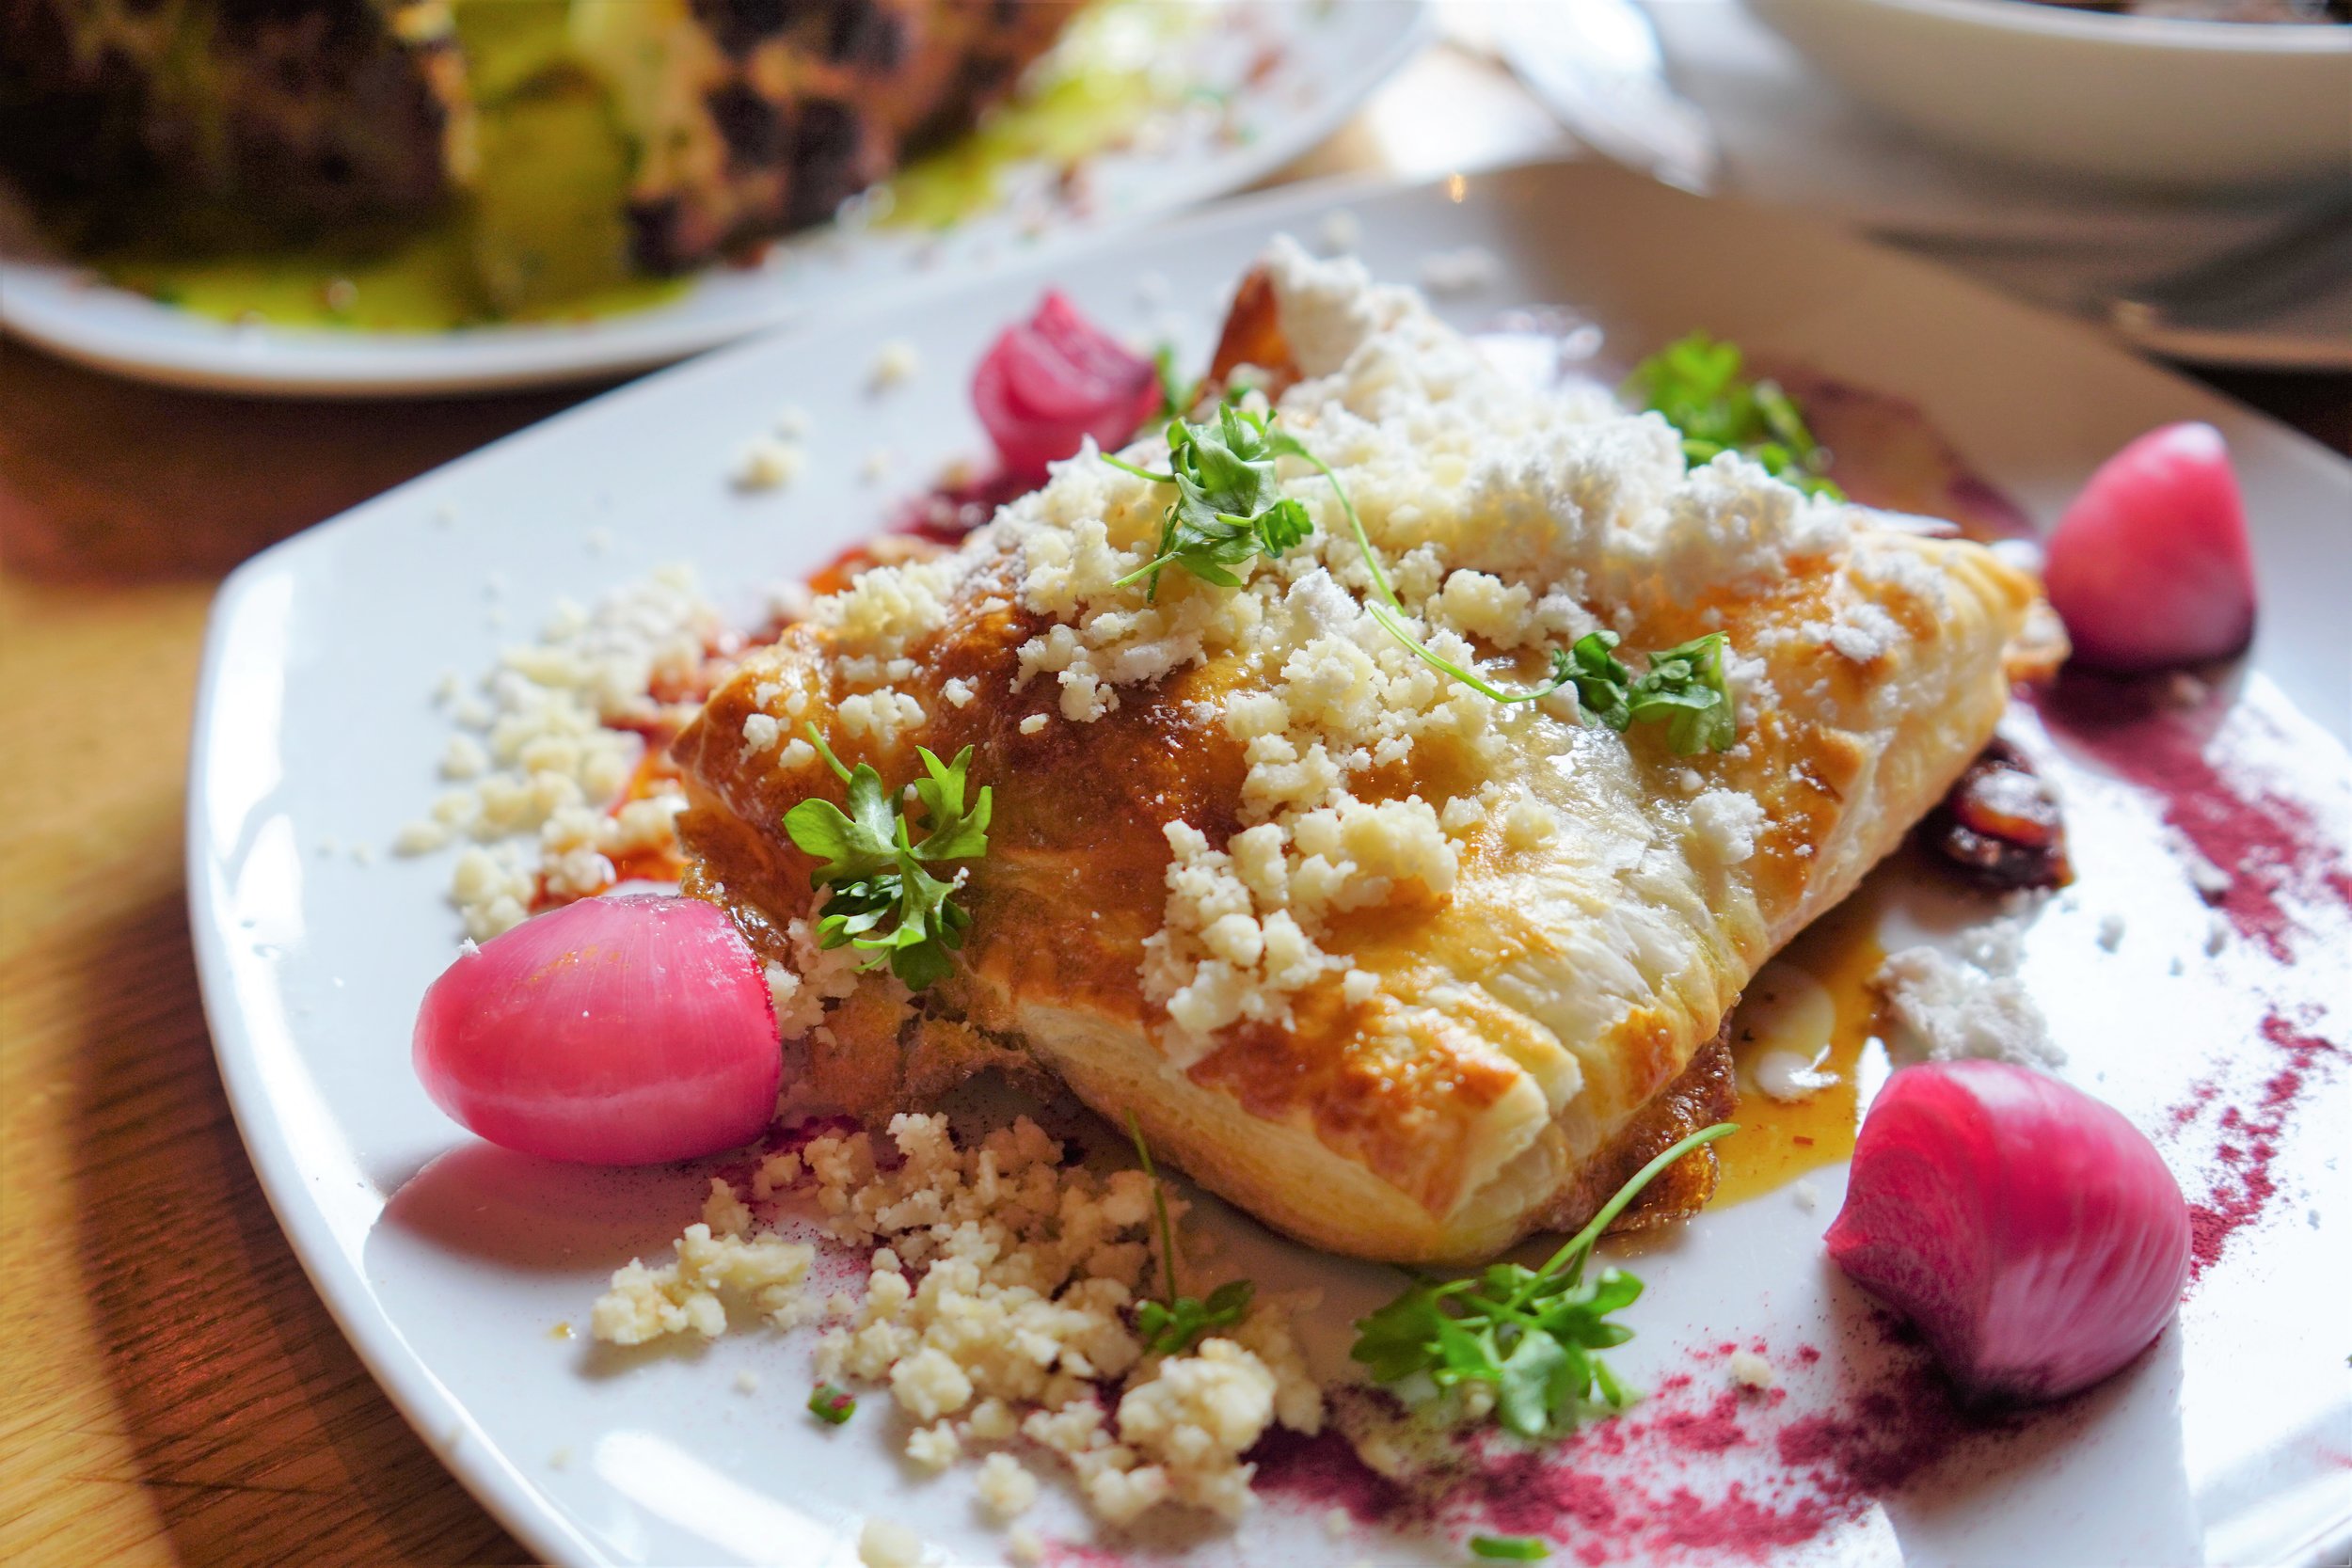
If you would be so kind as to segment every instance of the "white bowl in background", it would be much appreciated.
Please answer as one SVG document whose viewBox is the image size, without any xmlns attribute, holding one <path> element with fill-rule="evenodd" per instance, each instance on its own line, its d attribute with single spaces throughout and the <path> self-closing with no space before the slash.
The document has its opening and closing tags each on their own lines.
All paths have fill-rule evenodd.
<svg viewBox="0 0 2352 1568">
<path fill-rule="evenodd" d="M 2214 192 L 2326 180 L 2352 181 L 2352 25 L 2237 24 L 2084 12 L 2022 0 L 1744 0 L 1751 9 L 1836 83 L 1875 109 L 1954 147 L 2047 171 L 2185 191 Z"/>
</svg>

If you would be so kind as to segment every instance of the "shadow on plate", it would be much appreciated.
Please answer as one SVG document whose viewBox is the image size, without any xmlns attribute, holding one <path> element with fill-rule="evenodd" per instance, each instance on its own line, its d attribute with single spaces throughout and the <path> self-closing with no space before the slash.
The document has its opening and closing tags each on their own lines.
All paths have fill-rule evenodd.
<svg viewBox="0 0 2352 1568">
<path fill-rule="evenodd" d="M 665 1261 L 680 1229 L 699 1217 L 701 1201 L 716 1166 L 707 1163 L 631 1169 L 612 1169 L 537 1159 L 470 1138 L 423 1166 L 390 1196 L 380 1223 L 435 1249 L 525 1272 L 564 1274 L 611 1271 L 636 1258 Z"/>
<path fill-rule="evenodd" d="M 177 884 L 70 938 L 77 948 L 56 965 L 73 996 L 57 1009 L 82 1025 L 54 1054 L 72 1065 L 71 1102 L 56 1130 L 74 1225 L 53 1241 L 57 1268 L 79 1275 L 113 1406 L 59 1419 L 120 1433 L 136 1454 L 136 1470 L 104 1480 L 132 1482 L 145 1497 L 116 1514 L 108 1539 L 125 1544 L 124 1523 L 146 1513 L 185 1562 L 305 1560 L 524 1563 L 530 1557 L 462 1491 L 378 1389 L 304 1277 L 258 1186 L 219 1084 L 202 1018 L 182 895 Z"/>
</svg>

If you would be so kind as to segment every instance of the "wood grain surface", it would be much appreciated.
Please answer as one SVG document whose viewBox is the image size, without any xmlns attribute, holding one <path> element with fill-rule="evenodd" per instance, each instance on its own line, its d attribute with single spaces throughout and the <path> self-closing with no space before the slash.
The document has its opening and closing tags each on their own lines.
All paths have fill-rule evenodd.
<svg viewBox="0 0 2352 1568">
<path fill-rule="evenodd" d="M 253 550 L 586 395 L 581 391 L 429 404 L 300 404 L 199 396 L 132 387 L 0 342 L 0 1556 L 8 1564 L 524 1562 L 526 1555 L 461 1489 L 377 1390 L 310 1288 L 264 1201 L 230 1120 L 199 1009 L 181 872 L 183 765 L 204 614 L 217 578 Z M 1545 144 L 1549 127 L 1500 95 L 1403 160 L 1395 119 L 1434 92 L 1425 61 L 1296 173 L 1441 160 Z M 2340 447 L 2352 449 L 2352 379 L 2249 377 L 2225 385 Z"/>
</svg>

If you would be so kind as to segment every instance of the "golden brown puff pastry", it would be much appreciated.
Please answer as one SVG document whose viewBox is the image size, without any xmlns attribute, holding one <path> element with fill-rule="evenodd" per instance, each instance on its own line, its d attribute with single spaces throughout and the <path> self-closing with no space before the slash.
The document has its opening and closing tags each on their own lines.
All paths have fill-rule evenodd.
<svg viewBox="0 0 2352 1568">
<path fill-rule="evenodd" d="M 1756 969 L 1893 847 L 1990 737 L 2037 610 L 2037 586 L 1981 547 L 1792 491 L 1734 457 L 1687 471 L 1676 433 L 1654 416 L 1627 417 L 1600 389 L 1538 394 L 1500 375 L 1413 296 L 1278 242 L 1264 268 L 1297 380 L 1279 399 L 1279 421 L 1338 470 L 1421 638 L 1495 682 L 1536 682 L 1552 648 L 1606 626 L 1632 652 L 1724 631 L 1740 727 L 1730 751 L 1678 756 L 1657 723 L 1621 733 L 1582 721 L 1569 697 L 1503 705 L 1419 661 L 1365 611 L 1373 579 L 1324 479 L 1293 459 L 1280 474 L 1317 523 L 1304 545 L 1247 565 L 1238 590 L 1165 572 L 1156 597 L 1119 580 L 1150 558 L 1168 492 L 1084 452 L 948 557 L 868 572 L 742 665 L 679 743 L 695 889 L 729 907 L 774 965 L 782 1022 L 826 1063 L 861 1060 L 866 1111 L 888 1100 L 902 1059 L 939 1064 L 1024 1053 L 1220 1194 L 1312 1244 L 1373 1259 L 1435 1260 L 1485 1257 L 1536 1227 L 1580 1223 L 1640 1157 L 1722 1104 L 1722 1022 Z M 841 789 L 801 736 L 807 723 L 896 784 L 916 774 L 914 749 L 974 750 L 972 782 L 995 787 L 990 848 L 959 895 L 973 919 L 957 972 L 917 998 L 811 940 L 810 864 L 778 827 L 793 803 Z M 1155 440 L 1127 455 L 1164 463 Z"/>
</svg>

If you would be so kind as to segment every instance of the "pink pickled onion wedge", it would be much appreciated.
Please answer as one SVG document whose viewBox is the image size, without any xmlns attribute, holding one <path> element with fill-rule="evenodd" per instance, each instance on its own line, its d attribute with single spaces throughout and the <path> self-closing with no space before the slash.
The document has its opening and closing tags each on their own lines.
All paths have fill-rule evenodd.
<svg viewBox="0 0 2352 1568">
<path fill-rule="evenodd" d="M 2243 500 L 2223 436 L 2210 424 L 2188 422 L 2164 426 L 2134 440 L 2103 464 L 2061 517 L 2046 543 L 2045 581 L 2050 601 L 2066 625 L 2077 659 L 2098 667 L 2128 673 L 2226 657 L 2242 650 L 2251 638 L 2255 615 L 2255 584 Z"/>
<path fill-rule="evenodd" d="M 975 408 L 1008 472 L 1026 480 L 1042 479 L 1048 463 L 1073 455 L 1088 436 L 1105 449 L 1124 444 L 1160 404 L 1160 388 L 1152 361 L 1136 355 L 1090 323 L 1059 292 L 1049 292 L 1031 319 L 1004 331 L 978 363 L 971 390 Z"/>
<path fill-rule="evenodd" d="M 757 1135 L 772 1117 L 783 1069 L 773 1008 L 761 966 L 725 914 L 704 901 L 663 895 L 590 898 L 535 917 L 460 957 L 425 992 L 412 1037 L 414 1069 L 436 1104 L 473 1132 L 504 1148 L 556 1160 L 618 1165 L 675 1162 L 739 1147 Z"/>
<path fill-rule="evenodd" d="M 2172 1318 L 2189 1268 L 2191 1233 L 2188 1211 L 2173 1178 L 2150 1141 L 2116 1110 L 2048 1075 L 1995 1060 L 1967 1060 L 1909 1067 L 1890 1076 L 1859 1131 L 1844 1207 L 1825 1236 L 1829 1256 L 1851 1278 L 1912 1319 L 1965 1397 L 1982 1402 L 2055 1400 L 2102 1380 L 2141 1354 Z"/>
</svg>

